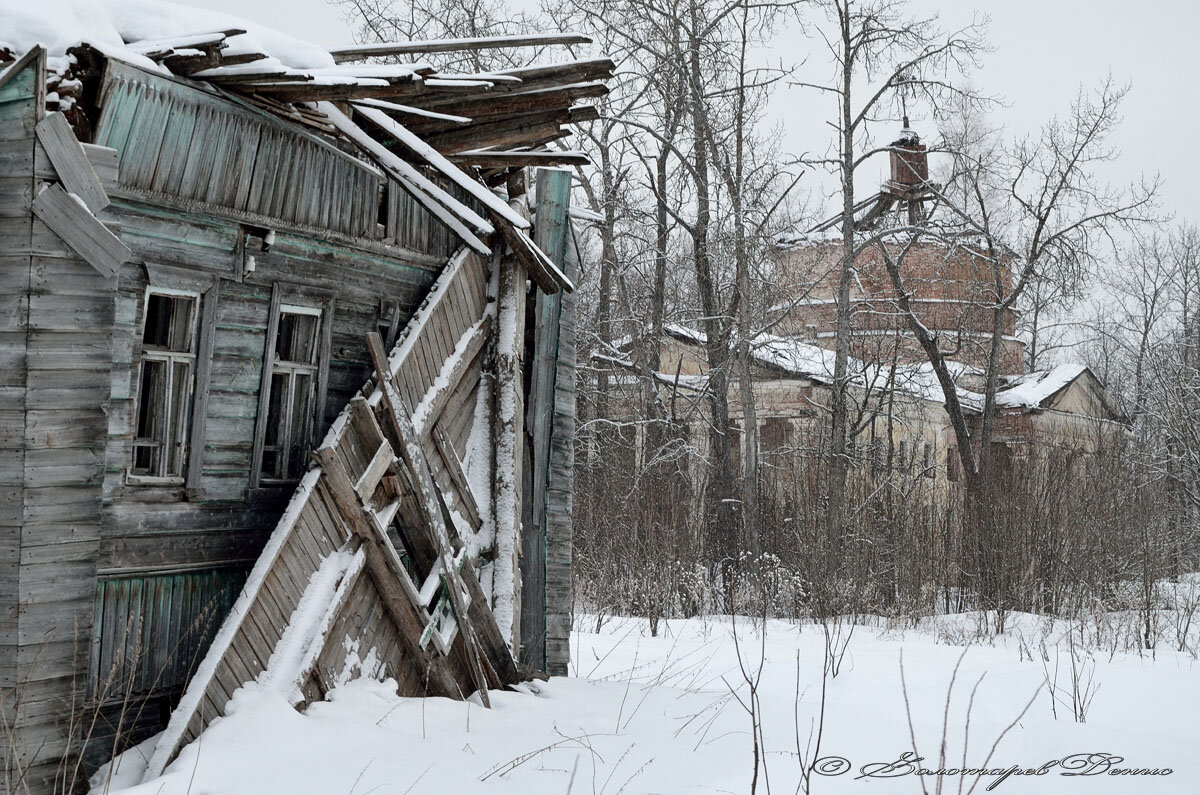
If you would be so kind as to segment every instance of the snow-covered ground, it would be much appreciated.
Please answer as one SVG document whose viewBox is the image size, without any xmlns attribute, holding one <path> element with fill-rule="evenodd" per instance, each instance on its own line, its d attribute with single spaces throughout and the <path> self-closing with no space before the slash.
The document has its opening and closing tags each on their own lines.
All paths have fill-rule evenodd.
<svg viewBox="0 0 1200 795">
<path fill-rule="evenodd" d="M 137 750 L 126 755 L 110 780 L 95 780 L 96 791 L 143 795 L 298 793 L 362 795 L 369 793 L 750 793 L 755 770 L 748 680 L 763 662 L 757 689 L 762 745 L 756 792 L 802 793 L 798 752 L 808 757 L 820 710 L 826 640 L 821 625 L 768 621 L 765 634 L 748 619 L 714 618 L 664 622 L 655 638 L 644 619 L 614 618 L 597 629 L 594 616 L 579 619 L 572 647 L 574 676 L 531 685 L 524 693 L 493 693 L 493 709 L 442 699 L 399 699 L 390 685 L 361 680 L 344 685 L 301 715 L 276 693 L 252 686 L 238 692 L 229 717 L 219 720 L 157 780 L 122 790 L 140 777 Z M 820 756 L 829 775 L 813 775 L 808 792 L 905 793 L 936 792 L 937 776 L 918 777 L 896 761 L 913 750 L 910 721 L 924 768 L 1044 769 L 1043 774 L 982 775 L 974 791 L 1021 793 L 1200 793 L 1200 665 L 1191 654 L 1159 650 L 1153 655 L 1074 651 L 1080 699 L 1092 693 L 1085 723 L 1075 722 L 1071 645 L 1062 637 L 1070 626 L 1017 614 L 1004 635 L 971 647 L 952 644 L 976 625 L 971 616 L 942 616 L 915 629 L 858 626 L 850 636 L 837 676 L 827 679 Z M 977 776 L 948 775 L 943 792 L 969 792 Z M 1112 774 L 1123 768 L 1171 770 L 1169 775 Z M 1054 704 L 1044 685 L 1048 675 L 1057 680 L 1058 698 Z M 945 736 L 945 762 L 938 761 Z M 947 689 L 954 682 L 947 713 Z"/>
</svg>

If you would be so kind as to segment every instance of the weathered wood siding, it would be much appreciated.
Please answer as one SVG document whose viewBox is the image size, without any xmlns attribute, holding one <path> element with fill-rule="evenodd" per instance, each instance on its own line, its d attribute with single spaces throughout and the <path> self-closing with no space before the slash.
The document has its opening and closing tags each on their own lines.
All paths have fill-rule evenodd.
<svg viewBox="0 0 1200 795">
<path fill-rule="evenodd" d="M 397 185 L 387 181 L 377 169 L 313 134 L 227 96 L 218 96 L 209 87 L 141 70 L 133 65 L 109 60 L 100 94 L 101 113 L 94 142 L 118 150 L 120 186 L 149 198 L 171 201 L 202 212 L 232 211 L 249 222 L 270 226 L 278 222 L 319 233 L 382 241 L 442 258 L 448 257 L 456 245 L 453 234 Z"/>
<path fill-rule="evenodd" d="M 77 676 L 92 629 L 110 362 L 116 280 L 102 276 L 30 212 L 31 200 L 40 182 L 59 180 L 33 127 L 42 116 L 44 65 L 36 58 L 0 86 L 0 179 L 5 189 L 0 200 L 0 265 L 3 287 L 0 339 L 0 417 L 4 418 L 0 470 L 0 525 L 3 535 L 0 593 L 4 599 L 0 674 L 9 688 L 4 699 L 15 738 L 5 746 L 7 770 L 22 772 L 35 789 L 50 786 L 69 741 L 71 707 L 85 700 L 86 677 Z"/>
<path fill-rule="evenodd" d="M 94 701 L 105 702 L 182 688 L 229 610 L 244 580 L 244 572 L 236 569 L 219 569 L 205 572 L 186 572 L 126 577 L 105 577 L 98 581 L 91 648 L 90 696 Z"/>
<path fill-rule="evenodd" d="M 573 510 L 576 403 L 577 297 L 573 294 L 562 294 L 556 362 L 555 393 L 545 518 L 546 554 L 546 673 L 556 676 L 568 674 L 573 597 Z M 576 280 L 580 271 L 579 254 L 574 234 L 571 230 L 568 235 L 564 272 L 569 279 Z"/>
<path fill-rule="evenodd" d="M 533 327 L 532 349 L 527 355 L 530 371 L 530 382 L 524 427 L 526 456 L 524 492 L 522 503 L 521 571 L 520 654 L 523 662 L 539 670 L 547 668 L 547 492 L 551 482 L 550 463 L 554 426 L 559 335 L 563 293 L 545 294 L 539 291 L 536 295 L 530 321 Z M 571 176 L 569 170 L 543 169 L 538 172 L 536 184 L 537 212 L 534 228 L 534 241 L 560 268 L 564 270 L 570 229 L 568 217 Z"/>
<path fill-rule="evenodd" d="M 217 566 L 246 570 L 259 553 L 292 485 L 251 488 L 255 433 L 272 291 L 275 283 L 332 290 L 332 322 L 323 418 L 315 430 L 317 439 L 369 374 L 363 334 L 379 327 L 386 304 L 406 320 L 436 275 L 431 267 L 281 232 L 268 252 L 238 224 L 218 217 L 153 208 L 127 199 L 117 199 L 104 215 L 119 221 L 136 261 L 122 267 L 116 304 L 102 530 L 97 564 L 103 578 L 157 575 L 169 571 L 198 588 Z M 189 473 L 188 484 L 150 485 L 130 482 L 144 296 L 157 268 L 178 279 L 171 267 L 186 271 L 186 278 L 212 284 L 203 294 L 201 310 L 215 303 L 211 326 L 200 330 L 202 343 L 208 334 L 212 357 L 197 372 L 196 394 L 207 399 L 193 436 L 204 441 L 197 474 Z M 159 692 L 174 693 L 193 656 L 174 653 L 163 613 L 146 617 L 147 654 L 171 660 Z M 245 257 L 254 256 L 255 271 L 245 274 Z M 91 677 L 104 676 L 100 668 L 92 667 Z M 201 619 L 194 609 L 190 620 Z"/>
</svg>

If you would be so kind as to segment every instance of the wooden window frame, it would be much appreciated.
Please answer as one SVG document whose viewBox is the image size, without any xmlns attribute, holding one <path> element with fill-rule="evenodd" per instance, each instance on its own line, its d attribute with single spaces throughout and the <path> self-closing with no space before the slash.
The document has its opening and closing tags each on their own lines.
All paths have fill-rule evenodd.
<svg viewBox="0 0 1200 795">
<path fill-rule="evenodd" d="M 131 436 L 136 432 L 141 390 L 142 364 L 147 355 L 142 342 L 150 296 L 154 294 L 195 297 L 197 304 L 193 319 L 193 331 L 190 405 L 186 412 L 188 421 L 181 475 L 158 476 L 133 473 L 131 448 L 124 470 L 126 485 L 152 487 L 184 487 L 188 497 L 199 497 L 203 460 L 209 379 L 219 290 L 219 275 L 148 262 L 145 266 L 147 284 L 144 290 L 131 365 L 135 369 L 131 381 L 133 404 L 130 432 Z M 157 351 L 149 354 L 149 358 L 162 359 Z"/>
<path fill-rule="evenodd" d="M 327 393 L 335 298 L 335 292 L 302 285 L 274 282 L 272 288 L 256 418 L 249 489 L 292 487 L 303 475 L 288 479 L 263 478 L 263 459 L 268 422 L 272 380 L 278 365 L 289 372 L 298 372 L 302 365 L 290 362 L 281 363 L 276 361 L 276 342 L 281 314 L 285 312 L 314 314 L 320 318 L 317 334 L 317 360 L 314 369 L 313 410 L 309 419 L 314 440 L 324 413 Z"/>
<path fill-rule="evenodd" d="M 186 479 L 190 435 L 191 407 L 195 397 L 195 373 L 199 350 L 200 319 L 202 294 L 197 291 L 149 285 L 143 293 L 139 339 L 145 335 L 150 302 L 153 297 L 186 298 L 193 302 L 190 319 L 188 351 L 163 350 L 148 348 L 143 339 L 139 344 L 139 354 L 137 358 L 138 382 L 131 429 L 131 459 L 127 469 L 127 481 L 132 484 L 161 485 L 183 485 Z M 139 448 L 150 446 L 148 442 L 138 440 L 137 431 L 143 415 L 142 386 L 147 362 L 156 362 L 163 366 L 165 381 L 162 405 L 157 408 L 164 413 L 165 442 L 158 458 L 157 473 L 134 472 L 134 464 Z M 187 390 L 183 408 L 178 417 L 171 415 L 180 388 Z M 176 443 L 181 445 L 178 460 L 179 472 L 172 472 L 175 456 L 169 448 Z M 176 384 L 175 373 L 181 365 L 186 366 L 185 385 Z"/>
</svg>

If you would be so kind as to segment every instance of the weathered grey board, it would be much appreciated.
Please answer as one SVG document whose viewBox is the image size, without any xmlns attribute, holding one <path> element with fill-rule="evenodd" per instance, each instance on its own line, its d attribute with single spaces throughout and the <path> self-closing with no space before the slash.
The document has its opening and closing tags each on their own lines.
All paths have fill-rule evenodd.
<svg viewBox="0 0 1200 795">
<path fill-rule="evenodd" d="M 576 424 L 576 406 L 577 296 L 573 293 L 562 297 L 555 383 L 554 413 L 550 455 L 545 527 L 546 541 L 546 672 L 555 676 L 567 676 L 570 656 L 572 589 L 574 459 Z M 568 238 L 564 273 L 572 280 L 577 279 L 580 271 L 578 248 L 572 232 Z"/>
<path fill-rule="evenodd" d="M 101 274 L 107 276 L 114 276 L 121 264 L 131 258 L 131 251 L 85 207 L 71 197 L 61 186 L 52 184 L 44 188 L 33 202 L 33 211 L 37 216 Z"/>
<path fill-rule="evenodd" d="M 547 552 L 546 519 L 547 490 L 550 482 L 550 456 L 554 427 L 559 329 L 563 292 L 548 294 L 538 291 L 532 321 L 534 325 L 530 393 L 526 406 L 525 427 L 528 466 L 524 484 L 521 572 L 522 591 L 521 608 L 521 661 L 540 670 L 546 669 L 547 613 Z M 567 170 L 539 169 L 536 182 L 537 211 L 533 240 L 562 271 L 565 267 L 567 246 L 571 175 Z"/>
<path fill-rule="evenodd" d="M 82 147 L 102 186 L 111 186 L 117 184 L 119 163 L 117 151 L 112 148 L 94 144 L 82 143 Z"/>
<path fill-rule="evenodd" d="M 47 154 L 59 179 L 67 191 L 79 197 L 92 213 L 97 213 L 109 204 L 109 199 L 89 159 L 86 155 L 63 114 L 58 112 L 47 114 L 36 126 L 36 136 Z"/>
</svg>

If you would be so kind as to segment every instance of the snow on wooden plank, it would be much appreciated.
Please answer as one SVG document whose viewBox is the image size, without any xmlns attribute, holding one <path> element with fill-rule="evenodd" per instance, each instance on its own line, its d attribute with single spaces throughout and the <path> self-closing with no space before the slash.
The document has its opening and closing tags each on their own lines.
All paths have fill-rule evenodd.
<svg viewBox="0 0 1200 795">
<path fill-rule="evenodd" d="M 83 148 L 76 138 L 66 117 L 60 112 L 46 114 L 36 126 L 35 130 L 37 138 L 46 152 L 61 182 L 69 192 L 79 197 L 93 214 L 108 206 L 109 199 L 96 172 Z"/>
<path fill-rule="evenodd" d="M 524 230 L 512 228 L 505 225 L 501 227 L 505 238 L 509 246 L 527 268 L 529 275 L 542 291 L 549 294 L 557 292 L 561 289 L 569 293 L 574 291 L 575 285 L 542 250 L 538 247 Z"/>
<path fill-rule="evenodd" d="M 189 724 L 197 711 L 214 678 L 218 666 L 227 652 L 275 564 L 301 513 L 309 501 L 320 475 L 320 470 L 313 469 L 305 475 L 247 579 L 241 592 L 188 685 L 165 730 L 156 744 L 145 774 L 145 780 L 157 777 L 171 760 L 181 745 Z"/>
<path fill-rule="evenodd" d="M 412 423 L 422 435 L 427 434 L 437 421 L 450 395 L 465 374 L 469 366 L 487 341 L 491 323 L 491 315 L 486 314 L 465 331 L 456 342 L 454 350 L 446 359 L 435 381 L 428 389 L 421 402 L 412 411 Z"/>
<path fill-rule="evenodd" d="M 40 193 L 33 203 L 33 211 L 51 230 L 61 238 L 80 256 L 105 277 L 114 277 L 122 263 L 132 258 L 130 250 L 90 212 L 82 200 L 67 192 L 61 185 L 51 184 Z"/>
<path fill-rule="evenodd" d="M 287 622 L 287 626 L 275 647 L 268 663 L 258 678 L 258 684 L 282 694 L 292 705 L 304 700 L 300 687 L 311 664 L 319 655 L 324 645 L 328 631 L 344 601 L 346 594 L 365 563 L 365 555 L 357 538 L 351 538 L 340 549 L 323 558 L 317 568 L 310 576 L 303 593 Z"/>
<path fill-rule="evenodd" d="M 451 285 L 471 260 L 470 251 L 462 250 L 452 257 L 405 328 L 400 339 L 389 356 L 389 370 L 394 378 L 406 364 L 415 347 L 421 332 L 450 292 Z M 380 393 L 378 387 L 372 397 L 373 402 L 378 402 Z"/>
<path fill-rule="evenodd" d="M 431 73 L 435 71 L 432 66 L 426 63 L 417 62 L 406 64 L 345 64 L 309 70 L 312 74 L 322 76 L 343 76 L 363 78 L 379 78 L 383 79 L 398 78 L 411 78 L 418 75 Z"/>
<path fill-rule="evenodd" d="M 489 89 L 495 86 L 495 81 L 475 79 L 460 79 L 442 78 L 428 78 L 424 81 L 426 86 L 437 88 L 482 88 Z"/>
<path fill-rule="evenodd" d="M 436 79 L 441 80 L 448 80 L 471 82 L 506 83 L 513 84 L 523 82 L 521 78 L 514 75 L 510 75 L 497 72 L 463 73 L 447 73 L 443 72 L 436 75 Z"/>
<path fill-rule="evenodd" d="M 580 151 L 565 150 L 561 151 L 503 150 L 469 150 L 446 155 L 451 162 L 478 166 L 484 168 L 501 168 L 530 166 L 535 167 L 570 165 L 590 165 L 591 161 L 588 155 Z"/>
<path fill-rule="evenodd" d="M 357 110 L 406 147 L 424 159 L 436 169 L 465 190 L 491 210 L 508 222 L 521 229 L 530 227 L 529 221 L 511 209 L 507 203 L 485 186 L 466 174 L 435 149 L 391 117 L 376 108 L 362 107 Z"/>
<path fill-rule="evenodd" d="M 454 215 L 472 225 L 477 233 L 490 235 L 495 229 L 490 223 L 431 181 L 410 164 L 404 161 L 368 135 L 329 101 L 316 102 L 316 108 L 325 115 L 336 128 L 375 159 L 385 170 L 396 175 L 397 179 L 407 186 L 415 187 L 414 196 L 420 199 L 423 194 L 437 203 L 429 208 L 437 217 L 457 232 L 463 228 Z M 489 248 L 469 233 L 460 234 L 466 243 L 480 253 L 491 253 Z"/>
<path fill-rule="evenodd" d="M 207 32 L 181 36 L 139 40 L 127 44 L 128 49 L 138 54 L 153 58 L 160 58 L 182 48 L 212 47 L 221 44 L 228 38 L 247 33 L 241 29 L 228 29 L 230 30 Z"/>
<path fill-rule="evenodd" d="M 422 118 L 463 124 L 472 123 L 472 119 L 468 117 L 436 112 L 415 107 L 377 99 L 364 98 L 350 101 L 352 105 L 369 107 Z"/>
<path fill-rule="evenodd" d="M 580 34 L 525 34 L 472 38 L 380 43 L 338 48 L 330 51 L 335 61 L 340 62 L 359 60 L 372 57 L 427 53 L 435 53 L 502 48 L 517 48 L 533 46 L 584 44 L 592 43 L 592 37 Z"/>
</svg>

